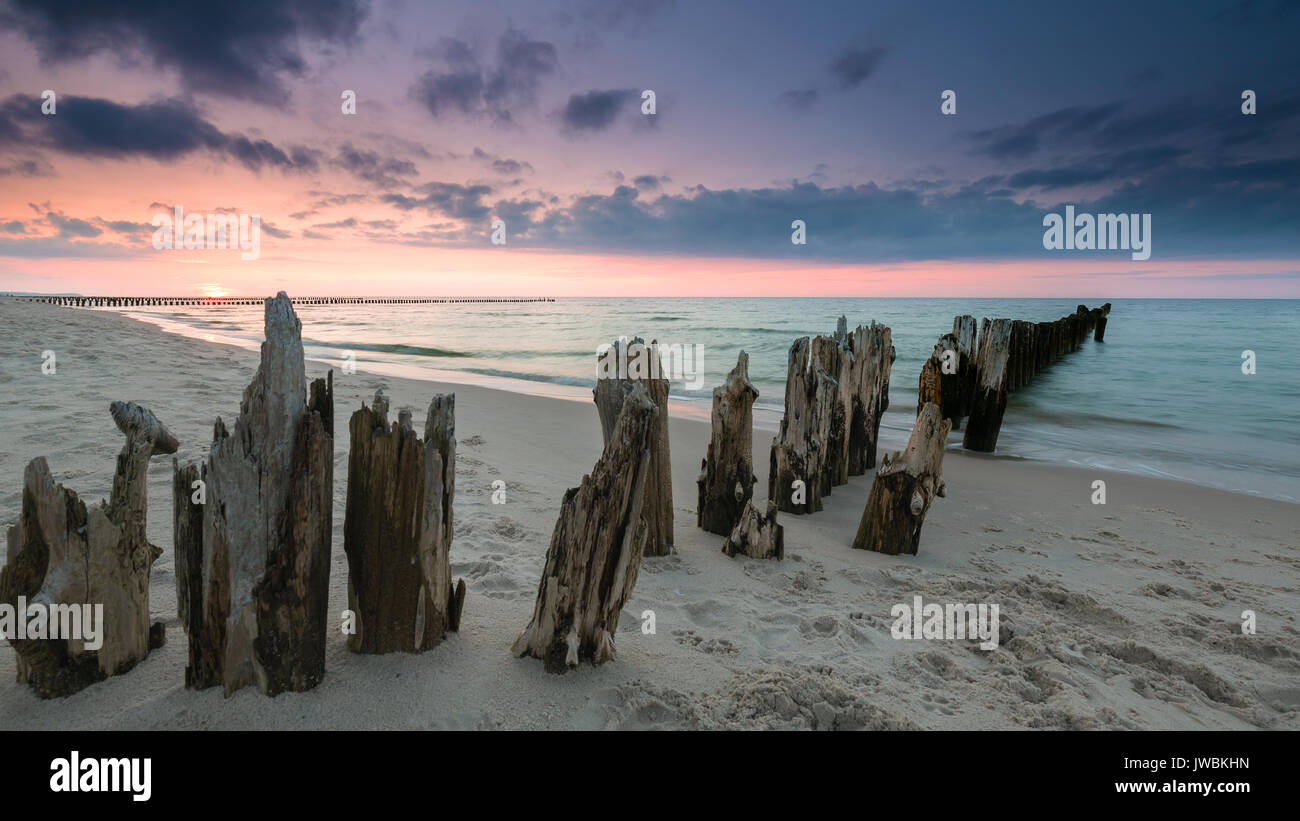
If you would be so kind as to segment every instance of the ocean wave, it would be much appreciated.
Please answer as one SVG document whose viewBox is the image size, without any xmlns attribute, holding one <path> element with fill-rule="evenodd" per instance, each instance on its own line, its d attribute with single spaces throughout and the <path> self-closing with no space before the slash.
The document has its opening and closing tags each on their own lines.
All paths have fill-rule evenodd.
<svg viewBox="0 0 1300 821">
<path fill-rule="evenodd" d="M 382 353 L 402 354 L 418 356 L 454 358 L 462 358 L 473 357 L 474 353 L 454 350 L 395 343 L 390 344 L 376 343 L 332 342 L 310 339 L 303 339 L 304 344 L 322 347 L 347 350 L 358 350 Z"/>
</svg>

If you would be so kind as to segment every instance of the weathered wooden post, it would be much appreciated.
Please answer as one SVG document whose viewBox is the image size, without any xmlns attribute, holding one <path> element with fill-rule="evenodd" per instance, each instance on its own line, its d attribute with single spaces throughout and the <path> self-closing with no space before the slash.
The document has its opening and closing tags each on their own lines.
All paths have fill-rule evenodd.
<svg viewBox="0 0 1300 821">
<path fill-rule="evenodd" d="M 601 424 L 603 442 L 608 444 L 621 412 L 622 404 L 635 382 L 642 382 L 658 409 L 652 443 L 651 472 L 643 513 L 649 529 L 649 539 L 644 550 L 646 556 L 665 556 L 671 554 L 674 542 L 674 521 L 668 411 L 669 379 L 662 375 L 662 361 L 656 340 L 647 345 L 637 336 L 629 342 L 624 338 L 600 349 L 597 355 L 597 381 L 593 394 Z"/>
<path fill-rule="evenodd" d="M 1010 319 L 997 319 L 992 321 L 981 335 L 977 363 L 977 377 L 976 392 L 971 413 L 964 436 L 963 445 L 966 449 L 989 452 L 994 451 L 1007 401 L 1007 366 L 1012 323 Z"/>
<path fill-rule="evenodd" d="M 773 438 L 770 454 L 768 498 L 776 502 L 781 511 L 795 513 L 813 513 L 821 510 L 827 452 L 834 405 L 837 399 L 838 384 L 811 355 L 812 342 L 807 336 L 794 341 L 790 351 L 785 396 L 785 412 L 777 436 Z"/>
<path fill-rule="evenodd" d="M 150 410 L 133 403 L 114 401 L 109 412 L 127 440 L 117 458 L 109 502 L 88 508 L 75 492 L 54 482 L 44 457 L 32 460 L 25 468 L 20 522 L 7 531 L 8 559 L 0 574 L 0 601 L 8 610 L 11 627 L 22 623 L 23 638 L 8 637 L 18 656 L 17 678 L 42 698 L 65 697 L 105 678 L 127 672 L 165 641 L 164 624 L 149 621 L 149 593 L 151 566 L 163 551 L 147 541 L 147 472 L 152 455 L 176 452 L 178 441 Z"/>
<path fill-rule="evenodd" d="M 756 478 L 753 471 L 753 425 L 752 406 L 759 394 L 748 379 L 748 354 L 741 350 L 736 366 L 729 374 L 725 384 L 714 389 L 712 405 L 712 434 L 698 479 L 697 526 L 709 532 L 721 535 L 730 535 L 752 495 Z"/>
<path fill-rule="evenodd" d="M 465 593 L 464 580 L 452 589 L 449 551 L 452 540 L 455 463 L 454 395 L 434 395 L 427 412 L 423 443 L 413 428 L 410 412 L 404 410 L 389 428 L 387 399 L 377 391 L 371 408 L 364 405 L 351 416 L 344 541 L 348 562 L 348 607 L 356 619 L 347 641 L 350 650 L 361 653 L 422 652 L 440 644 L 446 632 L 458 630 Z"/>
<path fill-rule="evenodd" d="M 886 455 L 876 473 L 853 544 L 855 549 L 864 549 L 894 555 L 902 553 L 914 555 L 918 552 L 921 529 L 934 497 L 947 496 L 942 474 L 942 464 L 946 439 L 950 429 L 949 421 L 943 419 L 937 405 L 930 403 L 923 408 L 915 423 L 905 451 Z"/>
<path fill-rule="evenodd" d="M 186 685 L 197 690 L 221 684 L 226 695 L 251 684 L 267 695 L 311 689 L 323 678 L 332 521 L 333 431 L 332 373 L 313 382 L 308 396 L 301 339 L 301 325 L 286 294 L 265 300 L 265 335 L 258 372 L 246 390 L 232 431 L 218 417 L 207 464 L 175 469 L 174 510 L 178 608 L 190 638 Z"/>
<path fill-rule="evenodd" d="M 649 530 L 641 514 L 650 479 L 654 431 L 659 410 L 640 382 L 633 384 L 621 404 L 619 416 L 598 462 L 579 487 L 567 490 L 547 553 L 532 619 L 511 648 L 516 657 L 528 655 L 543 660 L 547 672 L 563 672 L 585 659 L 596 665 L 615 657 L 615 637 L 621 610 L 634 587 Z"/>
<path fill-rule="evenodd" d="M 853 382 L 852 401 L 847 424 L 847 476 L 863 475 L 875 466 L 881 420 L 889 405 L 889 382 L 896 355 L 890 328 L 872 321 L 868 326 L 859 325 L 848 337 L 853 358 Z"/>
<path fill-rule="evenodd" d="M 722 547 L 722 551 L 730 557 L 741 555 L 753 558 L 771 558 L 782 559 L 784 554 L 784 541 L 783 526 L 777 523 L 777 506 L 770 500 L 766 506 L 766 514 L 762 514 L 750 499 L 746 504 L 743 511 Z"/>
</svg>

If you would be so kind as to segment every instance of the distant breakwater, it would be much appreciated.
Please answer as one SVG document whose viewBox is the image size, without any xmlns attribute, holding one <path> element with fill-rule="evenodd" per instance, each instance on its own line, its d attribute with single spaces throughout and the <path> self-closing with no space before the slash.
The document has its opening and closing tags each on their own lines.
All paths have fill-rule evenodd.
<svg viewBox="0 0 1300 821">
<path fill-rule="evenodd" d="M 4 295 L 27 302 L 35 302 L 70 307 L 106 307 L 110 308 L 164 306 L 261 306 L 266 300 L 260 297 L 152 297 L 58 296 L 24 296 Z M 292 303 L 296 305 L 375 304 L 487 303 L 521 303 L 554 302 L 553 298 L 542 297 L 530 298 L 432 298 L 426 297 L 404 298 L 370 297 L 310 297 L 292 299 Z"/>
</svg>

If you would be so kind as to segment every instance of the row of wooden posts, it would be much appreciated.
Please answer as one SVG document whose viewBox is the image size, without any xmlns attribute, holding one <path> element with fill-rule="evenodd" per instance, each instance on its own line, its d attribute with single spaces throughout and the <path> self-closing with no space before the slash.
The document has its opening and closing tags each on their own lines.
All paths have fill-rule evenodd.
<svg viewBox="0 0 1300 821">
<path fill-rule="evenodd" d="M 307 385 L 299 320 L 284 292 L 266 302 L 261 364 L 230 429 L 218 417 L 207 461 L 182 467 L 173 459 L 173 525 L 179 619 L 188 636 L 187 688 L 222 687 L 226 695 L 249 685 L 268 695 L 313 688 L 324 676 L 333 497 L 334 399 L 332 373 Z M 103 645 L 91 652 L 79 640 L 15 639 L 19 675 L 41 698 L 68 695 L 108 676 L 125 673 L 165 640 L 162 623 L 149 624 L 150 566 L 163 552 L 146 540 L 147 468 L 153 454 L 175 453 L 180 444 L 151 411 L 133 403 L 113 402 L 110 413 L 125 437 L 108 503 L 89 508 L 70 490 L 55 484 L 42 457 L 26 467 L 21 521 L 9 531 L 9 562 L 0 574 L 0 602 L 104 603 Z M 759 393 L 749 381 L 746 352 L 713 395 L 711 436 L 698 479 L 697 526 L 726 538 L 721 549 L 732 557 L 783 558 L 784 536 L 777 512 L 814 513 L 832 488 L 876 466 L 877 439 L 895 353 L 889 328 L 873 323 L 850 332 L 843 317 L 834 336 L 798 339 L 791 348 L 784 420 L 771 446 L 768 500 L 762 511 L 754 503 L 752 406 Z M 614 658 L 618 618 L 635 585 L 642 558 L 673 551 L 673 511 L 668 426 L 668 379 L 641 374 L 598 379 L 594 392 L 605 447 L 593 470 L 565 494 L 547 553 L 532 618 L 511 648 L 515 655 L 537 657 L 551 672 Z M 450 576 L 456 445 L 454 395 L 434 395 L 420 438 L 406 410 L 390 423 L 387 398 L 380 392 L 351 416 L 344 537 L 348 565 L 349 649 L 357 653 L 420 652 L 435 646 L 460 624 L 467 587 Z M 852 546 L 891 554 L 916 552 L 922 523 L 933 499 L 945 495 L 941 463 L 952 420 L 942 413 L 940 400 L 922 405 L 906 450 L 882 456 Z M 1040 361 L 1041 341 L 1058 351 L 1052 334 L 1018 346 L 1003 343 L 1005 320 L 993 320 L 982 332 L 979 360 Z M 1083 324 L 1104 328 L 1104 314 L 1065 322 L 1059 348 L 1076 345 Z M 645 344 L 635 339 L 619 341 L 598 356 L 621 356 L 620 347 Z M 973 331 L 973 317 L 959 317 L 956 326 Z M 986 373 L 977 363 L 975 382 L 983 385 Z"/>
<path fill-rule="evenodd" d="M 43 296 L 39 297 L 19 297 L 23 301 L 70 307 L 106 307 L 201 306 L 212 307 L 233 306 L 255 306 L 264 304 L 264 298 L 236 297 L 133 297 L 111 296 Z M 417 297 L 410 298 L 364 297 L 308 297 L 292 299 L 294 305 L 389 304 L 493 303 L 513 303 L 554 302 L 554 298 L 439 298 Z"/>
<path fill-rule="evenodd" d="M 977 344 L 974 317 L 969 315 L 955 317 L 952 332 L 941 336 L 920 374 L 917 411 L 918 417 L 927 403 L 935 403 L 954 430 L 960 429 L 964 418 L 968 418 L 962 446 L 968 450 L 994 452 L 1009 395 L 1030 383 L 1035 374 L 1081 346 L 1091 332 L 1096 342 L 1103 342 L 1111 303 L 1106 303 L 1092 310 L 1080 304 L 1075 312 L 1052 322 L 1037 323 L 1007 319 L 982 319 Z"/>
</svg>

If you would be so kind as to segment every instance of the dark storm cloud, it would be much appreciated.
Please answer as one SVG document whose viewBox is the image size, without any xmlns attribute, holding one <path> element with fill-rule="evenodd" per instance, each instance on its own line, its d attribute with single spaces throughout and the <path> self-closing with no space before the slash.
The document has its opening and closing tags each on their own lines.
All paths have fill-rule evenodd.
<svg viewBox="0 0 1300 821">
<path fill-rule="evenodd" d="M 675 8 L 676 0 L 587 0 L 582 5 L 579 13 L 581 18 L 602 27 L 613 28 L 626 24 L 633 25 L 643 25 L 658 15 Z"/>
<path fill-rule="evenodd" d="M 417 176 L 418 170 L 411 161 L 382 156 L 374 151 L 356 148 L 349 143 L 345 143 L 333 158 L 332 163 L 361 179 L 383 188 L 390 189 L 402 184 L 399 178 Z"/>
<path fill-rule="evenodd" d="M 594 90 L 581 94 L 572 94 L 559 114 L 566 131 L 570 133 L 597 132 L 605 129 L 612 125 L 620 112 L 639 98 L 638 93 L 632 89 L 613 89 L 609 90 Z"/>
<path fill-rule="evenodd" d="M 875 73 L 887 51 L 884 47 L 848 46 L 830 64 L 830 72 L 843 89 L 855 87 Z"/>
<path fill-rule="evenodd" d="M 644 191 L 656 190 L 660 188 L 662 184 L 672 181 L 667 176 L 647 175 L 639 175 L 632 180 L 637 189 Z"/>
<path fill-rule="evenodd" d="M 106 2 L 102 0 L 11 0 L 0 16 L 0 26 L 20 32 L 33 42 L 43 63 L 63 63 L 106 51 L 129 66 L 144 58 L 157 68 L 175 69 L 185 89 L 268 103 L 283 103 L 290 95 L 280 76 L 301 76 L 306 68 L 302 47 L 356 43 L 359 27 L 369 11 L 366 0 L 261 0 L 256 3 L 209 3 L 194 5 L 154 0 L 135 2 Z"/>
<path fill-rule="evenodd" d="M 509 29 L 498 39 L 494 62 L 483 65 L 469 45 L 463 41 L 444 37 L 435 48 L 421 53 L 445 63 L 445 70 L 430 70 L 421 75 L 408 90 L 409 96 L 422 105 L 436 118 L 454 114 L 488 117 L 501 124 L 513 123 L 513 108 L 534 105 L 540 82 L 559 68 L 556 46 L 549 42 L 531 39 L 519 30 Z"/>
<path fill-rule="evenodd" d="M 9 176 L 32 177 L 48 177 L 55 176 L 53 166 L 41 156 L 33 156 L 25 158 L 14 158 L 9 160 L 7 165 L 0 166 L 0 177 Z"/>
<path fill-rule="evenodd" d="M 975 153 L 1004 162 L 1026 161 L 1039 152 L 1107 149 L 1124 153 L 1138 148 L 1195 151 L 1225 149 L 1246 145 L 1268 146 L 1291 153 L 1300 153 L 1300 92 L 1290 91 L 1268 98 L 1268 107 L 1255 116 L 1242 116 L 1233 104 L 1237 92 L 1225 92 L 1226 106 L 1218 99 L 1177 99 L 1154 105 L 1142 101 L 1126 102 L 1117 101 L 1095 106 L 1075 106 L 1056 110 L 1021 123 L 966 133 Z"/>
<path fill-rule="evenodd" d="M 431 182 L 420 186 L 415 190 L 422 196 L 414 197 L 398 194 L 385 194 L 380 197 L 381 201 L 404 211 L 419 209 L 431 214 L 436 214 L 455 219 L 476 220 L 487 216 L 491 209 L 481 201 L 494 190 L 488 185 L 465 185 L 441 182 Z"/>
<path fill-rule="evenodd" d="M 1082 133 L 1093 134 L 1106 122 L 1116 116 L 1123 106 L 1120 102 L 1096 106 L 1073 106 L 1059 109 L 1033 118 L 1022 124 L 981 130 L 969 133 L 969 137 L 976 145 L 975 151 L 999 160 L 1023 159 L 1037 152 L 1042 144 L 1063 137 L 1073 137 Z"/>
<path fill-rule="evenodd" d="M 300 146 L 283 149 L 264 139 L 253 139 L 242 134 L 222 132 L 203 118 L 191 104 L 175 98 L 132 105 L 115 103 L 109 100 L 68 95 L 59 99 L 57 116 L 41 116 L 39 98 L 17 94 L 0 104 L 0 145 L 54 150 L 77 156 L 123 159 L 140 157 L 163 161 L 205 150 L 234 159 L 251 170 L 273 167 L 286 171 L 316 171 L 320 153 Z"/>
<path fill-rule="evenodd" d="M 776 103 L 799 111 L 806 110 L 816 103 L 820 96 L 819 92 L 815 89 L 797 89 L 785 91 L 776 98 Z"/>
<path fill-rule="evenodd" d="M 531 173 L 534 169 L 529 162 L 506 158 L 491 154 L 476 146 L 471 155 L 474 160 L 488 164 L 494 172 L 507 176 L 516 176 L 526 171 Z"/>
</svg>

